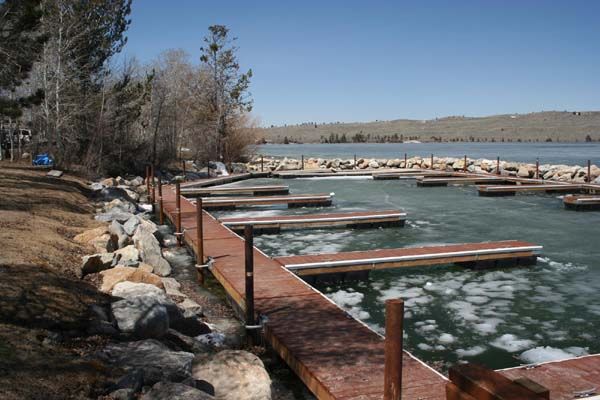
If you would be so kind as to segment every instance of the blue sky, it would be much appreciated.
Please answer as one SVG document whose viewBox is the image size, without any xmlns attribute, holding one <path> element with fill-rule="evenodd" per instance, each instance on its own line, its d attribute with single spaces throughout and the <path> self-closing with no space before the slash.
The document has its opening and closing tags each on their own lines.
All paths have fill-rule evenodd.
<svg viewBox="0 0 600 400">
<path fill-rule="evenodd" d="M 545 110 L 600 110 L 600 1 L 485 0 L 475 1 L 284 1 L 260 1 L 134 0 L 131 25 L 124 54 L 148 62 L 166 48 L 186 49 L 194 62 L 199 62 L 199 48 L 210 24 L 225 24 L 238 37 L 239 57 L 242 66 L 253 70 L 251 89 L 255 104 L 254 113 L 263 125 L 306 122 L 365 121 L 406 118 L 426 119 L 450 115 L 477 116 L 516 112 L 521 113 Z"/>
</svg>

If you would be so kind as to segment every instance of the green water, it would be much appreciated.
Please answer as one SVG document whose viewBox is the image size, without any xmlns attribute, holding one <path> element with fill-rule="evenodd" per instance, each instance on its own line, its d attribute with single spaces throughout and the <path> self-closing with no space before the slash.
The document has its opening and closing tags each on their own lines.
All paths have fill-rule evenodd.
<svg viewBox="0 0 600 400">
<path fill-rule="evenodd" d="M 251 209 L 220 214 L 232 216 L 275 215 L 367 210 L 402 209 L 409 213 L 406 227 L 360 230 L 339 229 L 292 231 L 256 237 L 255 244 L 269 255 L 274 256 L 472 242 L 518 239 L 545 246 L 536 266 L 501 270 L 473 271 L 453 266 L 428 267 L 373 272 L 369 281 L 316 287 L 339 305 L 378 331 L 383 332 L 385 299 L 400 297 L 405 298 L 405 348 L 428 363 L 444 369 L 460 360 L 480 362 L 491 368 L 501 368 L 600 351 L 600 212 L 582 213 L 564 210 L 560 199 L 553 195 L 521 195 L 497 198 L 479 197 L 473 186 L 420 188 L 412 181 L 374 181 L 370 179 L 318 179 L 286 180 L 263 179 L 242 182 L 237 185 L 288 184 L 292 193 L 335 193 L 334 207 L 294 209 Z"/>
</svg>

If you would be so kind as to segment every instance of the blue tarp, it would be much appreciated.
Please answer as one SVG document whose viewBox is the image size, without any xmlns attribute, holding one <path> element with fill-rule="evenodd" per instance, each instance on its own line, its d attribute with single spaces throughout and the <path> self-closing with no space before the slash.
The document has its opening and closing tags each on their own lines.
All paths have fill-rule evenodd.
<svg viewBox="0 0 600 400">
<path fill-rule="evenodd" d="M 33 165 L 53 165 L 53 159 L 46 153 L 41 153 L 43 154 L 38 154 L 33 160 Z"/>
</svg>

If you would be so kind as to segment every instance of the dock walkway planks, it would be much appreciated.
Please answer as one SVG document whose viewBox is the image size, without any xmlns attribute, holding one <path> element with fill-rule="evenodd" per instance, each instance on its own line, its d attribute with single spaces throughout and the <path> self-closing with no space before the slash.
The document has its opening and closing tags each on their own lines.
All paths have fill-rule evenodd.
<svg viewBox="0 0 600 400">
<path fill-rule="evenodd" d="M 482 185 L 478 186 L 478 192 L 480 196 L 507 196 L 514 195 L 518 192 L 579 192 L 587 190 L 584 185 L 578 184 L 561 184 L 557 183 L 553 184 L 545 183 L 540 184 L 502 185 Z"/>
<path fill-rule="evenodd" d="M 203 198 L 203 207 L 208 210 L 225 209 L 234 209 L 238 207 L 263 206 L 266 205 L 279 205 L 284 204 L 290 207 L 329 206 L 332 204 L 333 196 L 330 194 L 302 194 L 300 195 L 266 196 L 252 197 L 211 197 Z"/>
<path fill-rule="evenodd" d="M 327 227 L 338 227 L 342 226 L 355 228 L 366 227 L 403 226 L 407 214 L 397 210 L 387 210 L 385 211 L 379 211 L 332 213 L 301 215 L 293 215 L 258 217 L 234 218 L 221 218 L 220 223 L 235 231 L 240 231 L 244 229 L 244 226 L 250 224 L 254 226 L 255 231 L 273 231 L 275 232 L 285 228 L 292 229 L 320 228 Z"/>
<path fill-rule="evenodd" d="M 198 188 L 214 186 L 226 184 L 254 178 L 266 177 L 270 176 L 268 172 L 251 172 L 249 173 L 232 174 L 225 176 L 221 176 L 209 178 L 202 179 L 198 179 L 190 182 L 182 183 L 180 188 L 189 188 L 196 187 Z"/>
<path fill-rule="evenodd" d="M 565 208 L 574 210 L 579 211 L 585 211 L 600 210 L 600 195 L 596 196 L 590 195 L 568 195 L 563 197 L 563 201 Z"/>
<path fill-rule="evenodd" d="M 289 194 L 289 186 L 279 185 L 265 185 L 261 186 L 220 186 L 204 188 L 188 187 L 181 188 L 181 194 L 185 196 L 192 197 L 219 195 L 252 195 L 256 196 L 261 195 L 284 195 Z"/>
<path fill-rule="evenodd" d="M 334 400 L 379 400 L 383 398 L 384 356 L 384 339 L 361 322 L 352 317 L 280 264 L 255 248 L 254 253 L 255 275 L 255 309 L 268 318 L 265 328 L 265 337 L 279 354 L 319 399 Z M 213 257 L 214 261 L 211 271 L 240 308 L 244 309 L 244 241 L 204 211 L 203 218 L 205 255 Z M 406 399 L 444 400 L 446 378 L 405 351 L 404 356 L 402 395 Z M 181 198 L 182 225 L 185 230 L 184 239 L 192 248 L 196 249 L 195 206 L 189 200 Z M 165 187 L 163 193 L 165 214 L 173 221 L 175 213 L 175 194 L 172 187 Z"/>
<path fill-rule="evenodd" d="M 426 176 L 422 178 L 417 178 L 417 186 L 427 187 L 438 186 L 446 186 L 450 184 L 484 184 L 488 183 L 497 184 L 506 184 L 511 182 L 507 179 L 502 177 L 494 176 L 484 177 L 480 176 L 462 177 L 438 177 L 432 178 Z"/>
<path fill-rule="evenodd" d="M 591 355 L 571 359 L 518 367 L 500 370 L 498 372 L 512 380 L 519 378 L 528 378 L 550 390 L 550 400 L 564 400 L 578 398 L 577 393 L 585 392 L 591 390 L 596 395 L 600 395 L 600 355 Z M 588 396 L 579 396 L 585 398 Z"/>
<path fill-rule="evenodd" d="M 498 242 L 490 242 L 394 249 L 386 249 L 325 254 L 289 256 L 276 258 L 276 260 L 299 275 L 311 275 L 340 273 L 393 268 L 477 262 L 490 262 L 510 259 L 530 265 L 535 254 L 543 248 L 527 242 L 517 241 L 502 241 Z"/>
</svg>

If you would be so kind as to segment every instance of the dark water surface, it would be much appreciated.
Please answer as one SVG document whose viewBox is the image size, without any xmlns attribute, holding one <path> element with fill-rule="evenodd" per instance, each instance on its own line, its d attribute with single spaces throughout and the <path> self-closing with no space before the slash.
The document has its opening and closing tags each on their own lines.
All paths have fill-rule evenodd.
<svg viewBox="0 0 600 400">
<path fill-rule="evenodd" d="M 274 235 L 259 236 L 254 240 L 257 246 L 272 256 L 288 255 L 515 239 L 530 241 L 545 246 L 537 266 L 500 270 L 474 271 L 452 266 L 404 269 L 374 272 L 369 281 L 317 287 L 339 305 L 377 330 L 383 332 L 385 299 L 401 297 L 406 301 L 406 348 L 427 362 L 445 367 L 460 360 L 481 362 L 494 369 L 600 351 L 600 212 L 580 213 L 563 209 L 561 200 L 551 195 L 520 195 L 502 198 L 479 197 L 474 187 L 420 188 L 412 181 L 374 181 L 370 179 L 319 179 L 286 180 L 262 179 L 242 182 L 237 185 L 288 184 L 292 193 L 335 193 L 335 207 L 289 210 L 285 208 L 220 213 L 232 216 L 278 215 L 296 213 L 320 213 L 340 211 L 403 209 L 409 214 L 405 228 L 354 230 L 345 229 L 289 231 Z"/>
<path fill-rule="evenodd" d="M 300 158 L 301 154 L 310 157 L 352 159 L 355 154 L 359 157 L 387 159 L 392 158 L 403 158 L 405 152 L 410 156 L 417 156 L 428 157 L 432 153 L 438 156 L 463 157 L 495 159 L 499 156 L 502 160 L 534 163 L 537 157 L 542 164 L 551 164 L 584 165 L 590 160 L 597 165 L 600 165 L 600 143 L 593 143 L 430 143 L 410 144 L 396 143 L 374 144 L 315 144 L 263 145 L 258 147 L 257 152 L 259 154 Z"/>
</svg>

